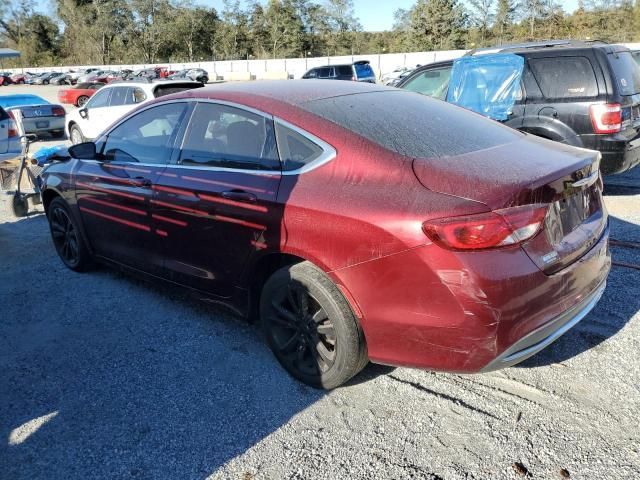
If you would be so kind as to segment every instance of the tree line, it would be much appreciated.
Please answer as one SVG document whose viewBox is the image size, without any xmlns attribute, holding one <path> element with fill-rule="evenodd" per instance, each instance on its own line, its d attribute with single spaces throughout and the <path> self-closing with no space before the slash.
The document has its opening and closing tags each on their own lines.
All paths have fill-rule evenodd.
<svg viewBox="0 0 640 480">
<path fill-rule="evenodd" d="M 50 0 L 50 15 L 37 11 L 35 0 L 3 0 L 0 4 L 0 45 L 22 51 L 22 59 L 5 62 L 6 66 L 31 66 L 89 64 L 120 64 L 304 57 L 422 51 L 471 48 L 523 41 L 558 38 L 596 39 L 614 42 L 640 41 L 640 0 L 580 0 L 576 12 L 565 12 L 556 0 L 419 0 L 410 8 L 395 11 L 393 29 L 382 32 L 365 32 L 354 10 L 353 0 L 269 0 L 245 2 L 224 0 L 222 9 L 206 8 L 190 0 Z"/>
</svg>

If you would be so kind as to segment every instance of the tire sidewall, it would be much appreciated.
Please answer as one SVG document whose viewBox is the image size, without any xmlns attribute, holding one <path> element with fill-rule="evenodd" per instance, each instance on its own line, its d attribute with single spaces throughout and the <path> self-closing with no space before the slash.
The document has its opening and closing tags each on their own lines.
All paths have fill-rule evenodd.
<svg viewBox="0 0 640 480">
<path fill-rule="evenodd" d="M 307 262 L 290 267 L 286 267 L 274 273 L 265 285 L 262 292 L 260 304 L 260 313 L 263 331 L 267 341 L 279 362 L 292 376 L 305 383 L 317 388 L 332 389 L 346 382 L 362 368 L 362 358 L 364 345 L 364 337 L 356 319 L 346 300 L 332 281 L 322 272 Z M 267 313 L 270 308 L 269 303 L 279 289 L 286 288 L 292 281 L 307 289 L 309 293 L 325 311 L 332 322 L 337 338 L 335 362 L 329 370 L 317 376 L 308 376 L 294 370 L 289 369 L 276 348 L 274 340 L 270 332 L 270 327 Z"/>
<path fill-rule="evenodd" d="M 91 256 L 87 248 L 79 225 L 66 202 L 62 198 L 58 197 L 53 199 L 47 210 L 47 217 L 49 221 L 49 227 L 52 240 L 55 249 L 61 261 L 70 269 L 79 272 L 86 271 L 91 265 L 92 261 Z M 75 263 L 70 263 L 62 257 L 54 240 L 53 239 L 53 232 L 51 226 L 51 215 L 54 210 L 59 208 L 63 210 L 72 224 L 76 233 L 76 238 L 78 245 L 78 261 Z"/>
</svg>

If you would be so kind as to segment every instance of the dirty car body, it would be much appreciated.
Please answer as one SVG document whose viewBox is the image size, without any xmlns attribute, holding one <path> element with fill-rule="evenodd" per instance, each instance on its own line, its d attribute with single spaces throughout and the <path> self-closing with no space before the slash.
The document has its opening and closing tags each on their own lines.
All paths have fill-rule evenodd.
<svg viewBox="0 0 640 480">
<path fill-rule="evenodd" d="M 328 277 L 346 301 L 364 333 L 368 358 L 373 362 L 459 372 L 491 370 L 516 363 L 539 351 L 584 317 L 593 308 L 604 288 L 610 265 L 607 215 L 602 203 L 602 183 L 598 168 L 599 154 L 528 136 L 455 106 L 409 92 L 369 84 L 318 80 L 225 85 L 188 91 L 156 100 L 135 110 L 95 141 L 96 157 L 51 164 L 43 174 L 43 200 L 47 208 L 58 197 L 65 201 L 94 257 L 185 286 L 249 316 L 265 277 L 273 272 L 266 266 L 309 261 Z M 184 135 L 203 124 L 198 108 L 232 108 L 264 119 L 278 153 L 259 169 L 244 168 L 233 162 L 224 167 L 186 151 Z M 154 108 L 176 109 L 180 114 L 164 161 L 108 156 L 111 135 Z M 415 121 L 410 127 L 402 119 L 408 115 Z"/>
</svg>

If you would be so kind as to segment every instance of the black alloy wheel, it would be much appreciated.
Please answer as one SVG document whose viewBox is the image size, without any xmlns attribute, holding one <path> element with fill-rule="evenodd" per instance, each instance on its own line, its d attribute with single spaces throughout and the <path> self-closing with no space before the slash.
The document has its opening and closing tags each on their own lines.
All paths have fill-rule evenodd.
<svg viewBox="0 0 640 480">
<path fill-rule="evenodd" d="M 66 204 L 60 197 L 53 199 L 50 205 L 47 212 L 53 243 L 58 254 L 65 265 L 69 268 L 76 271 L 85 271 L 91 264 L 91 259 L 80 232 L 74 220 L 73 220 Z"/>
<path fill-rule="evenodd" d="M 325 311 L 313 297 L 301 286 L 292 281 L 286 289 L 281 289 L 276 297 L 272 299 L 269 320 L 272 326 L 271 331 L 275 348 L 279 351 L 282 361 L 286 363 L 289 369 L 298 371 L 303 376 L 318 376 L 322 373 L 326 372 L 334 365 L 338 346 L 335 329 L 332 322 Z"/>
<path fill-rule="evenodd" d="M 272 274 L 262 289 L 260 301 L 260 315 L 267 342 L 281 365 L 295 378 L 315 388 L 331 389 L 343 384 L 363 369 L 368 362 L 367 349 L 363 331 L 349 304 L 333 281 L 322 271 L 308 261 L 281 268 Z"/>
</svg>

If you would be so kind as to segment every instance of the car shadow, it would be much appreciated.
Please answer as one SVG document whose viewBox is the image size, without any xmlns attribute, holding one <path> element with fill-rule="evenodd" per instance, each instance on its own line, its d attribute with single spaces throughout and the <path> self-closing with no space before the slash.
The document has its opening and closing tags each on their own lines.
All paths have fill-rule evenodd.
<svg viewBox="0 0 640 480">
<path fill-rule="evenodd" d="M 257 444 L 328 394 L 296 382 L 280 367 L 256 325 L 250 325 L 223 308 L 194 300 L 193 295 L 165 285 L 153 284 L 103 266 L 88 274 L 72 273 L 61 264 L 46 233 L 48 227 L 44 215 L 36 215 L 11 223 L 0 223 L 0 246 L 3 252 L 3 268 L 0 272 L 0 301 L 4 306 L 0 329 L 0 461 L 3 478 L 203 478 L 216 472 L 220 467 Z M 389 367 L 371 366 L 350 382 L 353 386 L 389 372 Z"/>
<path fill-rule="evenodd" d="M 531 368 L 561 363 L 594 348 L 616 335 L 633 317 L 640 309 L 640 297 L 637 292 L 640 262 L 640 226 L 610 215 L 612 267 L 603 296 L 591 313 L 554 343 L 537 354 L 516 366 L 520 368 Z M 619 245 L 616 241 L 628 242 L 632 245 Z"/>
<path fill-rule="evenodd" d="M 640 194 L 640 165 L 628 171 L 617 175 L 608 176 L 604 178 L 604 196 L 623 196 Z"/>
</svg>

